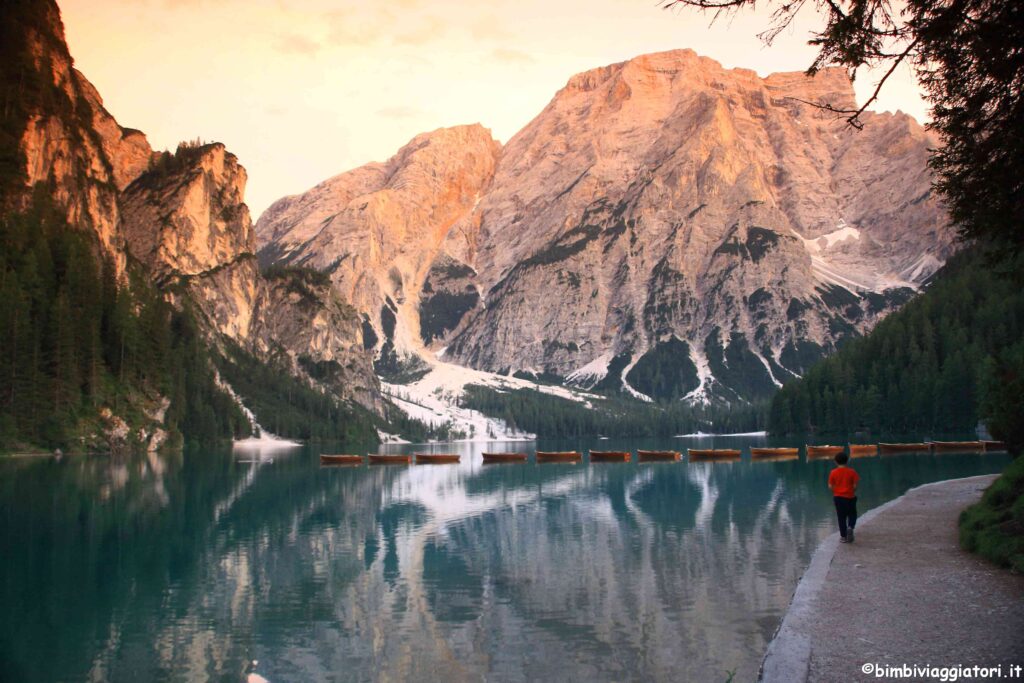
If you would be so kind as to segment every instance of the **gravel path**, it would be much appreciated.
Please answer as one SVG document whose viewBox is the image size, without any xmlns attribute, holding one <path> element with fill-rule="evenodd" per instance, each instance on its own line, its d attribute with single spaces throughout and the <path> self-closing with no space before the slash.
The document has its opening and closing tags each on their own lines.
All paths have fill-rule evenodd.
<svg viewBox="0 0 1024 683">
<path fill-rule="evenodd" d="M 1011 665 L 1024 666 L 1024 579 L 959 549 L 957 538 L 957 518 L 962 509 L 978 500 L 995 475 L 947 481 L 920 487 L 864 516 L 858 523 L 855 544 L 838 544 L 838 533 L 828 538 L 816 552 L 764 662 L 762 680 L 790 683 L 803 680 L 815 682 L 882 681 L 899 678 L 864 673 L 862 666 L 1002 666 L 1003 680 L 1011 680 Z M 941 680 L 912 670 L 902 680 Z M 976 680 L 971 676 L 960 676 L 958 680 Z M 1024 681 L 1024 671 L 1015 680 Z"/>
</svg>

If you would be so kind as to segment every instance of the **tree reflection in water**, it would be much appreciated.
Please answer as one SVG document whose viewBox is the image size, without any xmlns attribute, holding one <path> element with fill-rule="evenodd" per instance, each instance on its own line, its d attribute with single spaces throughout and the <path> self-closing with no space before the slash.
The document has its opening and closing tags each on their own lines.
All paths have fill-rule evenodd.
<svg viewBox="0 0 1024 683">
<path fill-rule="evenodd" d="M 703 679 L 736 669 L 738 678 L 751 678 L 813 549 L 832 527 L 829 499 L 823 484 L 829 462 L 712 463 L 482 466 L 474 446 L 465 446 L 462 465 L 385 468 L 322 468 L 310 447 L 272 458 L 217 451 L 117 459 L 99 457 L 0 461 L 0 595 L 6 608 L 0 622 L 0 667 L 17 680 L 114 680 L 238 678 L 254 658 L 265 678 L 283 680 L 400 680 Z M 863 459 L 855 462 L 864 479 L 864 510 L 923 482 L 1000 470 L 1007 456 L 953 455 Z"/>
</svg>

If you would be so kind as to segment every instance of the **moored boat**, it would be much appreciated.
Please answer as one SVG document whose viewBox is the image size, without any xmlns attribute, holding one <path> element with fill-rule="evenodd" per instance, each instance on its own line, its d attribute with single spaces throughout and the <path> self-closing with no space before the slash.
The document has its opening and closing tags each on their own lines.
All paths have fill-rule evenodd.
<svg viewBox="0 0 1024 683">
<path fill-rule="evenodd" d="M 851 457 L 861 457 L 875 455 L 878 453 L 878 446 L 874 444 L 849 444 L 849 453 Z"/>
<path fill-rule="evenodd" d="M 690 460 L 732 460 L 741 458 L 741 451 L 737 449 L 688 449 L 688 456 Z"/>
<path fill-rule="evenodd" d="M 428 454 L 418 453 L 414 455 L 416 464 L 448 464 L 460 462 L 461 457 L 457 454 Z"/>
<path fill-rule="evenodd" d="M 844 450 L 843 446 L 827 445 L 815 446 L 809 445 L 805 446 L 808 458 L 818 458 L 833 457 Z"/>
<path fill-rule="evenodd" d="M 556 452 L 548 452 L 536 451 L 536 458 L 538 462 L 577 462 L 582 460 L 582 454 L 576 451 Z"/>
<path fill-rule="evenodd" d="M 632 457 L 631 452 L 619 451 L 598 451 L 590 450 L 589 454 L 591 462 L 629 462 Z"/>
<path fill-rule="evenodd" d="M 321 464 L 336 464 L 357 465 L 363 463 L 363 457 L 358 455 L 348 455 L 320 454 L 320 460 Z"/>
<path fill-rule="evenodd" d="M 878 445 L 879 452 L 886 453 L 904 452 L 925 451 L 929 451 L 929 445 L 923 442 L 915 443 L 886 443 L 880 442 Z"/>
<path fill-rule="evenodd" d="M 484 464 L 495 463 L 526 462 L 528 458 L 527 453 L 485 453 L 482 454 Z"/>
<path fill-rule="evenodd" d="M 681 458 L 681 453 L 677 451 L 664 451 L 638 450 L 637 453 L 638 461 L 679 461 Z"/>
<path fill-rule="evenodd" d="M 391 464 L 410 464 L 412 460 L 412 456 L 408 454 L 389 455 L 377 454 L 369 454 L 367 457 L 369 464 L 378 464 L 382 465 Z"/>
<path fill-rule="evenodd" d="M 750 447 L 751 456 L 756 458 L 761 457 L 790 456 L 799 454 L 799 449 L 794 447 L 777 447 L 773 448 L 767 447 Z"/>
<path fill-rule="evenodd" d="M 984 450 L 984 443 L 981 441 L 931 441 L 930 446 L 937 451 L 957 451 L 980 450 Z"/>
<path fill-rule="evenodd" d="M 1007 447 L 1006 443 L 1001 441 L 985 440 L 982 442 L 984 446 L 984 451 L 1006 451 Z"/>
</svg>

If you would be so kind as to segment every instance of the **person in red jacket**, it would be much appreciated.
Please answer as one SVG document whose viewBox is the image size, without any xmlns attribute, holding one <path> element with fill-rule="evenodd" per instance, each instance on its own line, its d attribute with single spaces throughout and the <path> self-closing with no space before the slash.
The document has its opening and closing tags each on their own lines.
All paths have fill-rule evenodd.
<svg viewBox="0 0 1024 683">
<path fill-rule="evenodd" d="M 833 494 L 838 520 L 841 542 L 846 543 L 854 543 L 854 530 L 857 518 L 856 501 L 856 490 L 860 479 L 858 473 L 846 465 L 850 457 L 845 453 L 840 453 L 835 456 L 836 467 L 831 471 L 828 480 L 828 485 Z"/>
</svg>

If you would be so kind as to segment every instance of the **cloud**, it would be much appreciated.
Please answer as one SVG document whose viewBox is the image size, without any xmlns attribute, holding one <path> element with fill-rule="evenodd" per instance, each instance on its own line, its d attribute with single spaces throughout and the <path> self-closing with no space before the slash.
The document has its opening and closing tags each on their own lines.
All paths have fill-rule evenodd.
<svg viewBox="0 0 1024 683">
<path fill-rule="evenodd" d="M 497 42 L 506 41 L 514 37 L 507 30 L 503 28 L 501 20 L 495 14 L 487 14 L 475 20 L 469 27 L 470 34 L 475 40 Z"/>
<path fill-rule="evenodd" d="M 280 36 L 274 44 L 275 49 L 286 54 L 295 54 L 309 56 L 313 56 L 319 51 L 321 47 L 319 43 L 299 34 L 290 33 Z"/>
<path fill-rule="evenodd" d="M 506 48 L 496 48 L 491 52 L 491 56 L 498 61 L 509 63 L 518 63 L 522 64 L 529 63 L 534 63 L 535 59 L 529 54 L 521 50 Z"/>
<path fill-rule="evenodd" d="M 425 112 L 415 107 L 407 106 L 395 106 L 378 109 L 375 113 L 376 115 L 384 118 L 401 119 L 407 119 L 422 116 Z"/>
<path fill-rule="evenodd" d="M 358 7 L 346 7 L 336 8 L 321 14 L 322 23 L 326 28 L 326 41 L 332 45 L 342 47 L 360 47 L 384 45 L 419 47 L 441 39 L 449 30 L 449 23 L 438 16 L 416 9 L 420 0 L 399 0 L 395 6 L 362 5 Z"/>
<path fill-rule="evenodd" d="M 420 46 L 435 40 L 443 35 L 446 31 L 446 24 L 436 17 L 432 16 L 428 16 L 423 18 L 420 24 L 411 30 L 396 36 L 394 42 L 399 45 Z"/>
<path fill-rule="evenodd" d="M 327 39 L 331 44 L 341 46 L 367 46 L 381 42 L 388 32 L 388 28 L 391 23 L 391 15 L 387 10 L 371 9 L 369 13 L 347 9 L 338 9 L 323 14 L 324 23 L 328 28 Z"/>
</svg>

